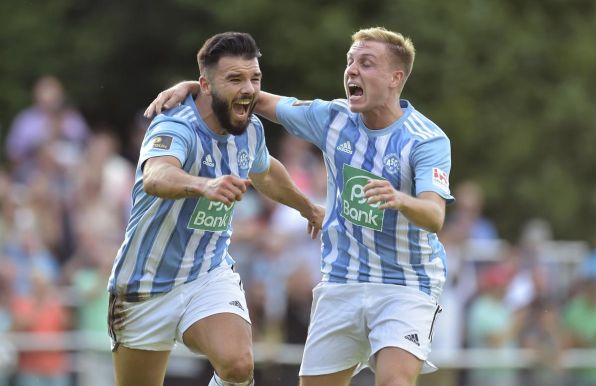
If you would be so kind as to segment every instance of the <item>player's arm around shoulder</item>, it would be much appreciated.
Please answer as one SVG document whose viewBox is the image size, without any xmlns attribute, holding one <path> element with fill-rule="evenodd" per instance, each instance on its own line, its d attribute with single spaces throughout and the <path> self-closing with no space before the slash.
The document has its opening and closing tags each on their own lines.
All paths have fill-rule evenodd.
<svg viewBox="0 0 596 386">
<path fill-rule="evenodd" d="M 144 117 L 150 118 L 160 113 L 164 110 L 171 108 L 178 105 L 183 102 L 186 97 L 190 94 L 200 94 L 200 85 L 198 81 L 183 81 L 159 93 L 146 109 L 144 113 Z"/>
<path fill-rule="evenodd" d="M 302 216 L 308 220 L 308 231 L 313 239 L 315 238 L 322 227 L 323 220 L 325 216 L 325 209 L 321 206 L 315 204 L 302 193 L 291 179 L 286 169 L 281 162 L 270 156 L 269 168 L 265 171 L 261 173 L 251 173 L 250 176 L 253 186 L 261 193 L 275 201 L 293 208 L 297 210 Z"/>
<path fill-rule="evenodd" d="M 269 93 L 264 91 L 260 91 L 255 108 L 255 112 L 266 119 L 272 122 L 279 123 L 277 116 L 276 110 L 278 102 L 281 100 L 282 96 L 277 95 Z"/>
</svg>

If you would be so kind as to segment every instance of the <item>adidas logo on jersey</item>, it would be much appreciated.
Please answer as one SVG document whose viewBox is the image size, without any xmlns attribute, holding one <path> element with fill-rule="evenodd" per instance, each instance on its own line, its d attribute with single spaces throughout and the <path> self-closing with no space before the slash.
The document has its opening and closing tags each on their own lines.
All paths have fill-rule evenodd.
<svg viewBox="0 0 596 386">
<path fill-rule="evenodd" d="M 337 150 L 348 154 L 352 154 L 353 153 L 351 143 L 348 141 L 347 141 L 337 146 Z"/>
<path fill-rule="evenodd" d="M 418 346 L 420 346 L 419 339 L 418 340 L 418 336 L 415 332 L 414 334 L 411 334 L 404 336 L 405 339 L 417 345 Z"/>
<path fill-rule="evenodd" d="M 216 166 L 210 154 L 207 154 L 205 158 L 202 163 L 207 166 L 212 167 Z"/>
</svg>

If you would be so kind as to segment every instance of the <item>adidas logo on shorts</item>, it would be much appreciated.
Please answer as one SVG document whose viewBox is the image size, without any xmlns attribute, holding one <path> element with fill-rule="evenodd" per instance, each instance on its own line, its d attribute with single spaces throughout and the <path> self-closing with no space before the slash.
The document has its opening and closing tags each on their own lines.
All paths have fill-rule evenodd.
<svg viewBox="0 0 596 386">
<path fill-rule="evenodd" d="M 235 306 L 239 308 L 243 311 L 245 311 L 244 308 L 240 302 L 236 300 L 229 302 L 229 304 Z"/>
<path fill-rule="evenodd" d="M 418 346 L 420 346 L 419 339 L 418 340 L 418 336 L 415 332 L 414 334 L 411 334 L 404 336 L 405 339 L 417 345 Z"/>
<path fill-rule="evenodd" d="M 353 153 L 351 143 L 348 141 L 347 141 L 337 146 L 337 150 L 348 154 L 352 154 Z"/>
</svg>

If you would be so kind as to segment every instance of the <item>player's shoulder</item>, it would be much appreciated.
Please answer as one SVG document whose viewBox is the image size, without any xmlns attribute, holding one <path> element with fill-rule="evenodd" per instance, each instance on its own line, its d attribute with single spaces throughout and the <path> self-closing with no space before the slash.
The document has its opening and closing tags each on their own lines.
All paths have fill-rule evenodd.
<svg viewBox="0 0 596 386">
<path fill-rule="evenodd" d="M 330 108 L 333 110 L 339 111 L 347 113 L 351 113 L 350 109 L 349 108 L 348 101 L 345 99 L 334 99 L 330 101 L 329 100 Z"/>
<path fill-rule="evenodd" d="M 252 114 L 250 117 L 250 120 L 249 125 L 253 125 L 253 126 L 262 128 L 263 126 L 263 124 L 261 120 L 256 114 Z"/>
<path fill-rule="evenodd" d="M 404 126 L 410 135 L 414 138 L 420 141 L 426 141 L 442 139 L 449 141 L 447 136 L 443 130 L 434 122 L 413 107 L 409 102 L 405 101 L 408 104 L 407 109 L 407 116 L 404 122 Z"/>
<path fill-rule="evenodd" d="M 346 116 L 355 123 L 359 120 L 357 118 L 358 114 L 351 111 L 349 107 L 348 101 L 345 99 L 334 99 L 329 102 L 330 106 L 330 110 L 333 116 L 337 116 L 337 114 L 341 114 Z"/>
<path fill-rule="evenodd" d="M 175 126 L 183 126 L 188 129 L 192 130 L 192 122 L 198 120 L 191 106 L 183 104 L 164 111 L 156 116 L 149 125 L 150 130 L 160 127 Z"/>
<path fill-rule="evenodd" d="M 252 114 L 249 120 L 249 123 L 246 131 L 250 136 L 251 132 L 253 132 L 257 135 L 264 135 L 264 126 L 260 118 L 254 114 Z"/>
</svg>

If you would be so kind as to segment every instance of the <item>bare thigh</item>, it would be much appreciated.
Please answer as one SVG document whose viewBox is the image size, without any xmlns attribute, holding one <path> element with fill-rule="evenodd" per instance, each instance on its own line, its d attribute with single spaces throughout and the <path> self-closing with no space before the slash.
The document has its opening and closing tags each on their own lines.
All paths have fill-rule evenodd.
<svg viewBox="0 0 596 386">
<path fill-rule="evenodd" d="M 113 362 L 116 382 L 116 386 L 136 386 L 140 385 L 147 386 L 162 386 L 164 381 L 167 364 L 170 352 L 168 351 L 152 351 L 131 349 L 120 345 L 116 352 L 112 353 Z"/>
<path fill-rule="evenodd" d="M 402 349 L 395 347 L 387 347 L 380 350 L 376 355 L 375 382 L 377 386 L 392 385 L 414 386 L 417 378 L 421 370 L 423 362 L 412 354 Z"/>
<path fill-rule="evenodd" d="M 355 367 L 331 374 L 320 375 L 312 376 L 300 376 L 300 386 L 348 386 L 352 377 Z"/>
<path fill-rule="evenodd" d="M 252 334 L 250 324 L 240 316 L 232 313 L 219 313 L 204 318 L 191 325 L 183 334 L 183 343 L 193 351 L 202 353 L 206 355 L 218 374 L 223 378 L 227 374 L 238 372 L 243 373 L 247 371 L 252 372 L 253 363 L 252 346 Z"/>
</svg>

